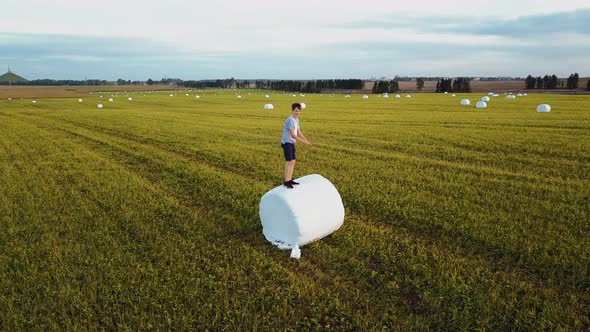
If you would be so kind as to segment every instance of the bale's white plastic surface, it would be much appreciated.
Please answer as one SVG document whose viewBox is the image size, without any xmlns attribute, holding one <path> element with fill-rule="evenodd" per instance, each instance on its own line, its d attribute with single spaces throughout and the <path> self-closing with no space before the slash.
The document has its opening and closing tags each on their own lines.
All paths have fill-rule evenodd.
<svg viewBox="0 0 590 332">
<path fill-rule="evenodd" d="M 130 97 L 129 96 L 128 101 L 132 101 L 133 99 L 134 98 Z"/>
<path fill-rule="evenodd" d="M 102 109 L 103 108 L 103 104 L 99 104 L 98 103 L 97 108 Z"/>
<path fill-rule="evenodd" d="M 398 94 L 396 94 L 395 98 L 400 98 L 402 97 Z"/>
<path fill-rule="evenodd" d="M 460 103 L 465 106 L 470 105 L 470 100 L 468 99 L 462 99 Z"/>
<path fill-rule="evenodd" d="M 302 102 L 298 103 L 301 105 L 301 109 L 305 109 L 306 108 L 306 104 Z"/>
<path fill-rule="evenodd" d="M 200 97 L 201 96 L 197 95 L 196 94 L 195 99 L 200 99 Z"/>
<path fill-rule="evenodd" d="M 273 104 L 265 104 L 264 107 L 264 109 L 269 110 L 275 109 L 274 108 Z"/>
<path fill-rule="evenodd" d="M 78 99 L 78 102 L 81 102 L 79 103 L 83 102 L 83 99 Z"/>
<path fill-rule="evenodd" d="M 340 228 L 343 223 L 345 213 L 341 197 L 337 190 L 330 181 L 318 174 L 311 174 L 295 180 L 301 185 L 295 185 L 293 189 L 289 189 L 281 185 L 269 191 L 262 196 L 259 208 L 261 222 L 263 229 L 263 233 L 267 240 L 283 249 L 292 249 L 298 246 L 300 247 L 325 237 Z"/>
<path fill-rule="evenodd" d="M 411 95 L 406 95 L 405 98 L 411 98 Z"/>
<path fill-rule="evenodd" d="M 363 95 L 362 98 L 364 99 L 368 99 L 369 98 L 368 95 Z"/>
<path fill-rule="evenodd" d="M 113 99 L 111 98 L 108 99 L 109 102 L 113 102 Z"/>
<path fill-rule="evenodd" d="M 35 100 L 33 100 L 32 103 L 34 103 L 34 104 L 38 102 Z"/>
<path fill-rule="evenodd" d="M 485 102 L 489 102 L 490 100 L 491 99 L 487 96 L 485 96 L 481 98 L 481 101 Z"/>
<path fill-rule="evenodd" d="M 241 96 L 239 95 L 236 97 L 239 99 L 241 99 Z"/>
<path fill-rule="evenodd" d="M 487 108 L 487 103 L 483 101 L 479 101 L 478 103 L 477 101 L 476 108 Z"/>
<path fill-rule="evenodd" d="M 512 95 L 507 95 L 507 97 L 505 98 L 510 99 L 516 99 L 516 96 Z"/>
<path fill-rule="evenodd" d="M 551 110 L 551 106 L 547 104 L 539 104 L 537 108 L 537 112 L 550 112 Z"/>
</svg>

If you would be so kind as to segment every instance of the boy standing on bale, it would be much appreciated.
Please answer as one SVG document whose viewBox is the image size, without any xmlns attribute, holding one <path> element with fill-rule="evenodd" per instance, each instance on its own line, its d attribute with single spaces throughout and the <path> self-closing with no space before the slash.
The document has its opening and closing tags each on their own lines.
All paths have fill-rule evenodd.
<svg viewBox="0 0 590 332">
<path fill-rule="evenodd" d="M 301 130 L 299 123 L 299 118 L 301 110 L 301 105 L 295 102 L 292 106 L 292 114 L 286 120 L 284 124 L 281 145 L 283 149 L 286 162 L 285 169 L 285 181 L 283 185 L 291 190 L 294 185 L 300 184 L 292 180 L 292 177 L 296 160 L 295 153 L 295 144 L 298 139 L 308 146 L 313 145 L 310 141 L 306 139 Z"/>
</svg>

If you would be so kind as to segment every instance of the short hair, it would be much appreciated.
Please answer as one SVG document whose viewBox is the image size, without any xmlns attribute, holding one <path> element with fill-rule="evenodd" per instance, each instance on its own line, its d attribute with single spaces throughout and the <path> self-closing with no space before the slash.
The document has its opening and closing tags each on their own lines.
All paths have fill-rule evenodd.
<svg viewBox="0 0 590 332">
<path fill-rule="evenodd" d="M 296 108 L 299 108 L 301 111 L 301 104 L 299 103 L 293 103 L 291 107 L 292 109 L 293 112 Z"/>
</svg>

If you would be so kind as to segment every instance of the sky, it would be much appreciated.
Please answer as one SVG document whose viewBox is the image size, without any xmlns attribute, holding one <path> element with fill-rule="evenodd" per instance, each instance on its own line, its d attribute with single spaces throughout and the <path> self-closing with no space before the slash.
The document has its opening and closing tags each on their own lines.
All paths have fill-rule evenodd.
<svg viewBox="0 0 590 332">
<path fill-rule="evenodd" d="M 293 1 L 271 0 L 249 1 L 227 0 L 222 1 L 174 0 L 151 2 L 135 0 L 74 1 L 70 0 L 2 0 L 0 26 L 0 73 L 9 66 L 13 72 L 30 79 L 119 79 L 140 80 L 168 78 L 195 79 L 234 78 L 245 79 L 301 79 L 394 77 L 398 76 L 518 76 L 554 74 L 564 78 L 577 71 L 582 77 L 590 74 L 590 0 L 547 1 L 543 0 L 501 0 L 393 1 L 369 0 L 349 2 L 338 0 L 305 0 Z"/>
</svg>

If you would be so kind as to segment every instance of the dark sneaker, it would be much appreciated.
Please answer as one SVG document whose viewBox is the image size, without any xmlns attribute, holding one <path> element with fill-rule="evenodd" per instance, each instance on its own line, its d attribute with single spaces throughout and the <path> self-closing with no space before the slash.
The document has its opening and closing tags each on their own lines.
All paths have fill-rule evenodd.
<svg viewBox="0 0 590 332">
<path fill-rule="evenodd" d="M 292 180 L 290 180 L 290 184 L 293 185 L 299 185 L 301 184 Z"/>
<path fill-rule="evenodd" d="M 289 189 L 293 189 L 293 185 L 289 182 L 284 182 L 283 185 Z"/>
</svg>

